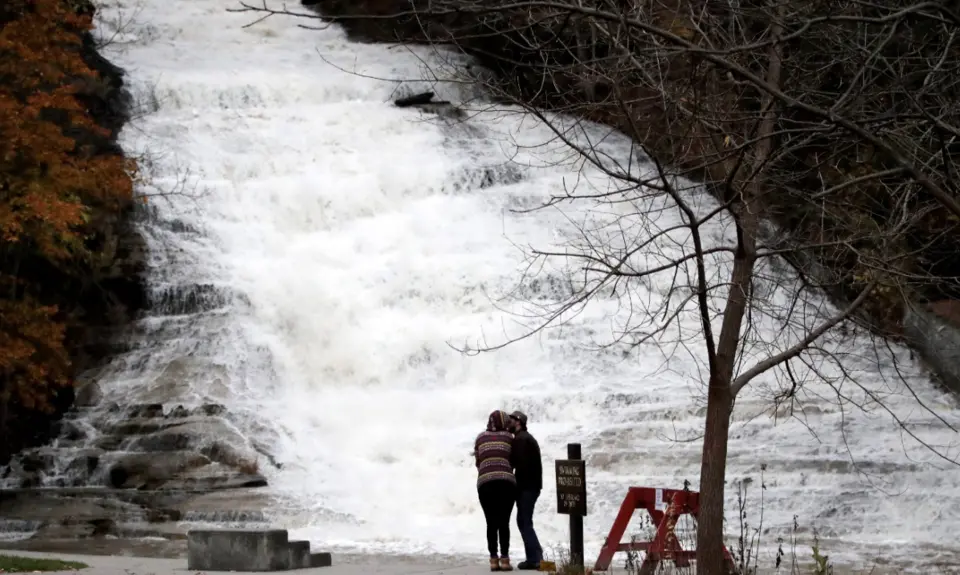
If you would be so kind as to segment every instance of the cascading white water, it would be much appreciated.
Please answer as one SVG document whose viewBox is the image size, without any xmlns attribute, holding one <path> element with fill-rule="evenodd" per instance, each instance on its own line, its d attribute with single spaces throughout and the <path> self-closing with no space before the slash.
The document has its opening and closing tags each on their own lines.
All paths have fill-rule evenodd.
<svg viewBox="0 0 960 575">
<path fill-rule="evenodd" d="M 251 16 L 226 12 L 235 0 L 113 0 L 102 2 L 100 34 L 115 38 L 103 53 L 128 72 L 127 83 L 141 107 L 121 138 L 129 154 L 147 153 L 146 176 L 162 191 L 188 183 L 182 194 L 149 198 L 151 217 L 142 225 L 150 246 L 150 289 L 156 305 L 134 350 L 116 360 L 102 381 L 106 394 L 119 401 L 219 401 L 241 415 L 245 433 L 284 465 L 279 470 L 264 466 L 273 490 L 285 502 L 276 519 L 328 547 L 404 552 L 484 553 L 483 520 L 476 497 L 470 449 L 491 408 L 524 409 L 543 448 L 547 472 L 537 520 L 545 544 L 563 541 L 566 517 L 555 515 L 551 460 L 563 457 L 567 441 L 581 441 L 591 464 L 586 554 L 594 557 L 628 485 L 680 486 L 686 478 L 696 485 L 700 443 L 667 440 L 703 426 L 697 365 L 679 355 L 668 361 L 653 347 L 598 353 L 582 347 L 610 330 L 611 302 L 596 304 L 565 329 L 472 358 L 450 347 L 485 336 L 497 344 L 511 321 L 489 299 L 510 289 L 523 267 L 519 245 L 549 246 L 568 224 L 558 212 L 511 213 L 559 191 L 578 169 L 570 162 L 545 161 L 562 153 L 541 148 L 517 150 L 516 142 L 543 143 L 551 134 L 531 119 L 488 112 L 457 126 L 389 103 L 396 84 L 374 78 L 421 78 L 421 61 L 410 50 L 349 42 L 340 29 L 304 30 L 294 20 L 273 18 L 247 29 Z M 951 466 L 914 463 L 936 459 L 907 442 L 886 413 L 841 412 L 830 400 L 813 398 L 805 420 L 771 421 L 761 392 L 752 390 L 738 400 L 728 476 L 732 481 L 766 467 L 765 520 L 772 538 L 784 533 L 794 517 L 843 542 L 830 555 L 914 552 L 917 545 L 950 547 L 960 523 L 960 495 Z M 897 413 L 927 430 L 934 443 L 955 454 L 956 436 L 936 424 L 881 365 L 872 379 Z M 908 378 L 923 401 L 952 423 L 960 421 L 955 401 L 934 389 L 911 363 Z M 868 473 L 881 474 L 899 497 L 872 490 L 850 462 L 851 456 Z M 365 75 L 344 73 L 323 60 Z M 515 532 L 514 556 L 523 554 Z"/>
</svg>

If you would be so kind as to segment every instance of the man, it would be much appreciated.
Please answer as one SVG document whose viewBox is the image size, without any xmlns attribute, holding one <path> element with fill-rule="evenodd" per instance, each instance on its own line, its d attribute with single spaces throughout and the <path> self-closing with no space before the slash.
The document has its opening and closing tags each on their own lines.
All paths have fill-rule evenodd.
<svg viewBox="0 0 960 575">
<path fill-rule="evenodd" d="M 542 469 L 541 454 L 538 442 L 527 430 L 527 416 L 518 410 L 511 414 L 511 425 L 514 435 L 511 451 L 511 463 L 515 471 L 518 492 L 517 499 L 517 525 L 522 537 L 525 549 L 526 560 L 516 565 L 519 570 L 538 570 L 542 559 L 542 550 L 533 525 L 533 517 L 535 505 L 542 489 Z"/>
</svg>

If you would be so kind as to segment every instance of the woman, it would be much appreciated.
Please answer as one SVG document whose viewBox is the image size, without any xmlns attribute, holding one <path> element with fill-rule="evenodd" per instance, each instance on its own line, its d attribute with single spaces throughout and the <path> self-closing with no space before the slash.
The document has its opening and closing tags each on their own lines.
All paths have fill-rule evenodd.
<svg viewBox="0 0 960 575">
<path fill-rule="evenodd" d="M 487 429 L 476 438 L 474 454 L 478 471 L 477 490 L 486 521 L 488 550 L 490 554 L 490 571 L 512 571 L 509 556 L 510 532 L 510 519 L 516 498 L 516 481 L 510 461 L 513 434 L 508 431 L 509 415 L 503 411 L 498 410 L 491 413 L 488 419 Z M 498 559 L 498 535 L 500 555 Z"/>
</svg>

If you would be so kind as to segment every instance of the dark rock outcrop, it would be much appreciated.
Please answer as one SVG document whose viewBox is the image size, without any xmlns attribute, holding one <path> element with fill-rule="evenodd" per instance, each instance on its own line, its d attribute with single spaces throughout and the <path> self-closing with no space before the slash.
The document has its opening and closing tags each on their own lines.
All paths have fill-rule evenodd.
<svg viewBox="0 0 960 575">
<path fill-rule="evenodd" d="M 206 404 L 190 409 L 179 405 L 167 409 L 154 403 L 123 407 L 101 403 L 94 407 L 74 408 L 55 427 L 61 435 L 50 445 L 25 450 L 15 456 L 7 468 L 0 470 L 0 530 L 7 533 L 6 539 L 19 539 L 14 548 L 43 549 L 77 539 L 94 540 L 107 536 L 122 538 L 158 537 L 181 542 L 191 525 L 218 523 L 263 524 L 270 498 L 260 490 L 268 482 L 258 471 L 260 456 L 232 425 L 229 413 L 219 404 Z"/>
<path fill-rule="evenodd" d="M 193 527 L 219 524 L 234 527 L 238 525 L 263 528 L 270 525 L 265 512 L 274 501 L 258 489 L 235 489 L 230 492 L 162 491 L 97 488 L 76 489 L 17 489 L 0 491 L 0 531 L 5 535 L 0 547 L 27 550 L 48 551 L 56 549 L 87 553 L 94 552 L 111 540 L 121 550 L 143 548 L 143 537 L 153 539 L 146 554 L 164 556 L 183 556 L 187 531 Z"/>
<path fill-rule="evenodd" d="M 401 108 L 425 105 L 431 102 L 434 96 L 434 93 L 430 91 L 399 98 L 394 101 L 394 105 Z"/>
<path fill-rule="evenodd" d="M 54 427 L 60 434 L 52 444 L 42 447 L 27 449 L 14 456 L 9 466 L 0 473 L 0 487 L 15 488 L 45 487 L 52 488 L 93 486 L 121 489 L 172 490 L 203 490 L 266 486 L 266 480 L 258 471 L 261 454 L 247 442 L 232 424 L 223 406 L 215 404 L 203 405 L 191 410 L 176 406 L 165 412 L 161 404 L 133 405 L 123 409 L 111 404 L 76 408 Z"/>
<path fill-rule="evenodd" d="M 72 361 L 76 374 L 81 373 L 105 360 L 112 351 L 109 335 L 117 329 L 130 324 L 147 305 L 145 284 L 146 244 L 137 227 L 137 203 L 131 202 L 118 212 L 101 210 L 94 217 L 94 227 L 87 242 L 96 246 L 101 260 L 85 274 L 75 312 Z M 124 84 L 124 72 L 99 54 L 93 37 L 89 33 L 83 35 L 82 56 L 87 65 L 101 76 L 97 85 L 81 91 L 78 96 L 98 125 L 108 130 L 108 136 L 97 141 L 95 149 L 100 153 L 123 154 L 118 142 L 119 132 L 130 118 L 132 99 Z M 89 0 L 81 0 L 86 4 L 93 10 Z"/>
<path fill-rule="evenodd" d="M 445 100 L 433 100 L 435 93 L 428 91 L 397 98 L 393 102 L 396 107 L 401 108 L 413 108 L 426 113 L 433 114 L 448 120 L 458 120 L 463 119 L 466 115 L 462 109 Z"/>
</svg>

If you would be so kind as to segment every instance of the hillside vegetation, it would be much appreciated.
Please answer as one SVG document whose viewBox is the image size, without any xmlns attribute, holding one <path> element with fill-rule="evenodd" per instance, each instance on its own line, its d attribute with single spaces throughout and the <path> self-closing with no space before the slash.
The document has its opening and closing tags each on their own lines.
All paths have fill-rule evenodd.
<svg viewBox="0 0 960 575">
<path fill-rule="evenodd" d="M 135 163 L 122 155 L 114 139 L 123 120 L 118 98 L 119 72 L 98 56 L 89 33 L 93 25 L 93 6 L 85 0 L 7 0 L 0 5 L 0 439 L 0 463 L 26 445 L 42 441 L 48 433 L 50 420 L 72 403 L 74 376 L 96 356 L 91 327 L 123 321 L 142 299 L 136 271 L 119 265 L 122 254 L 136 244 L 125 222 L 132 206 Z"/>
</svg>

